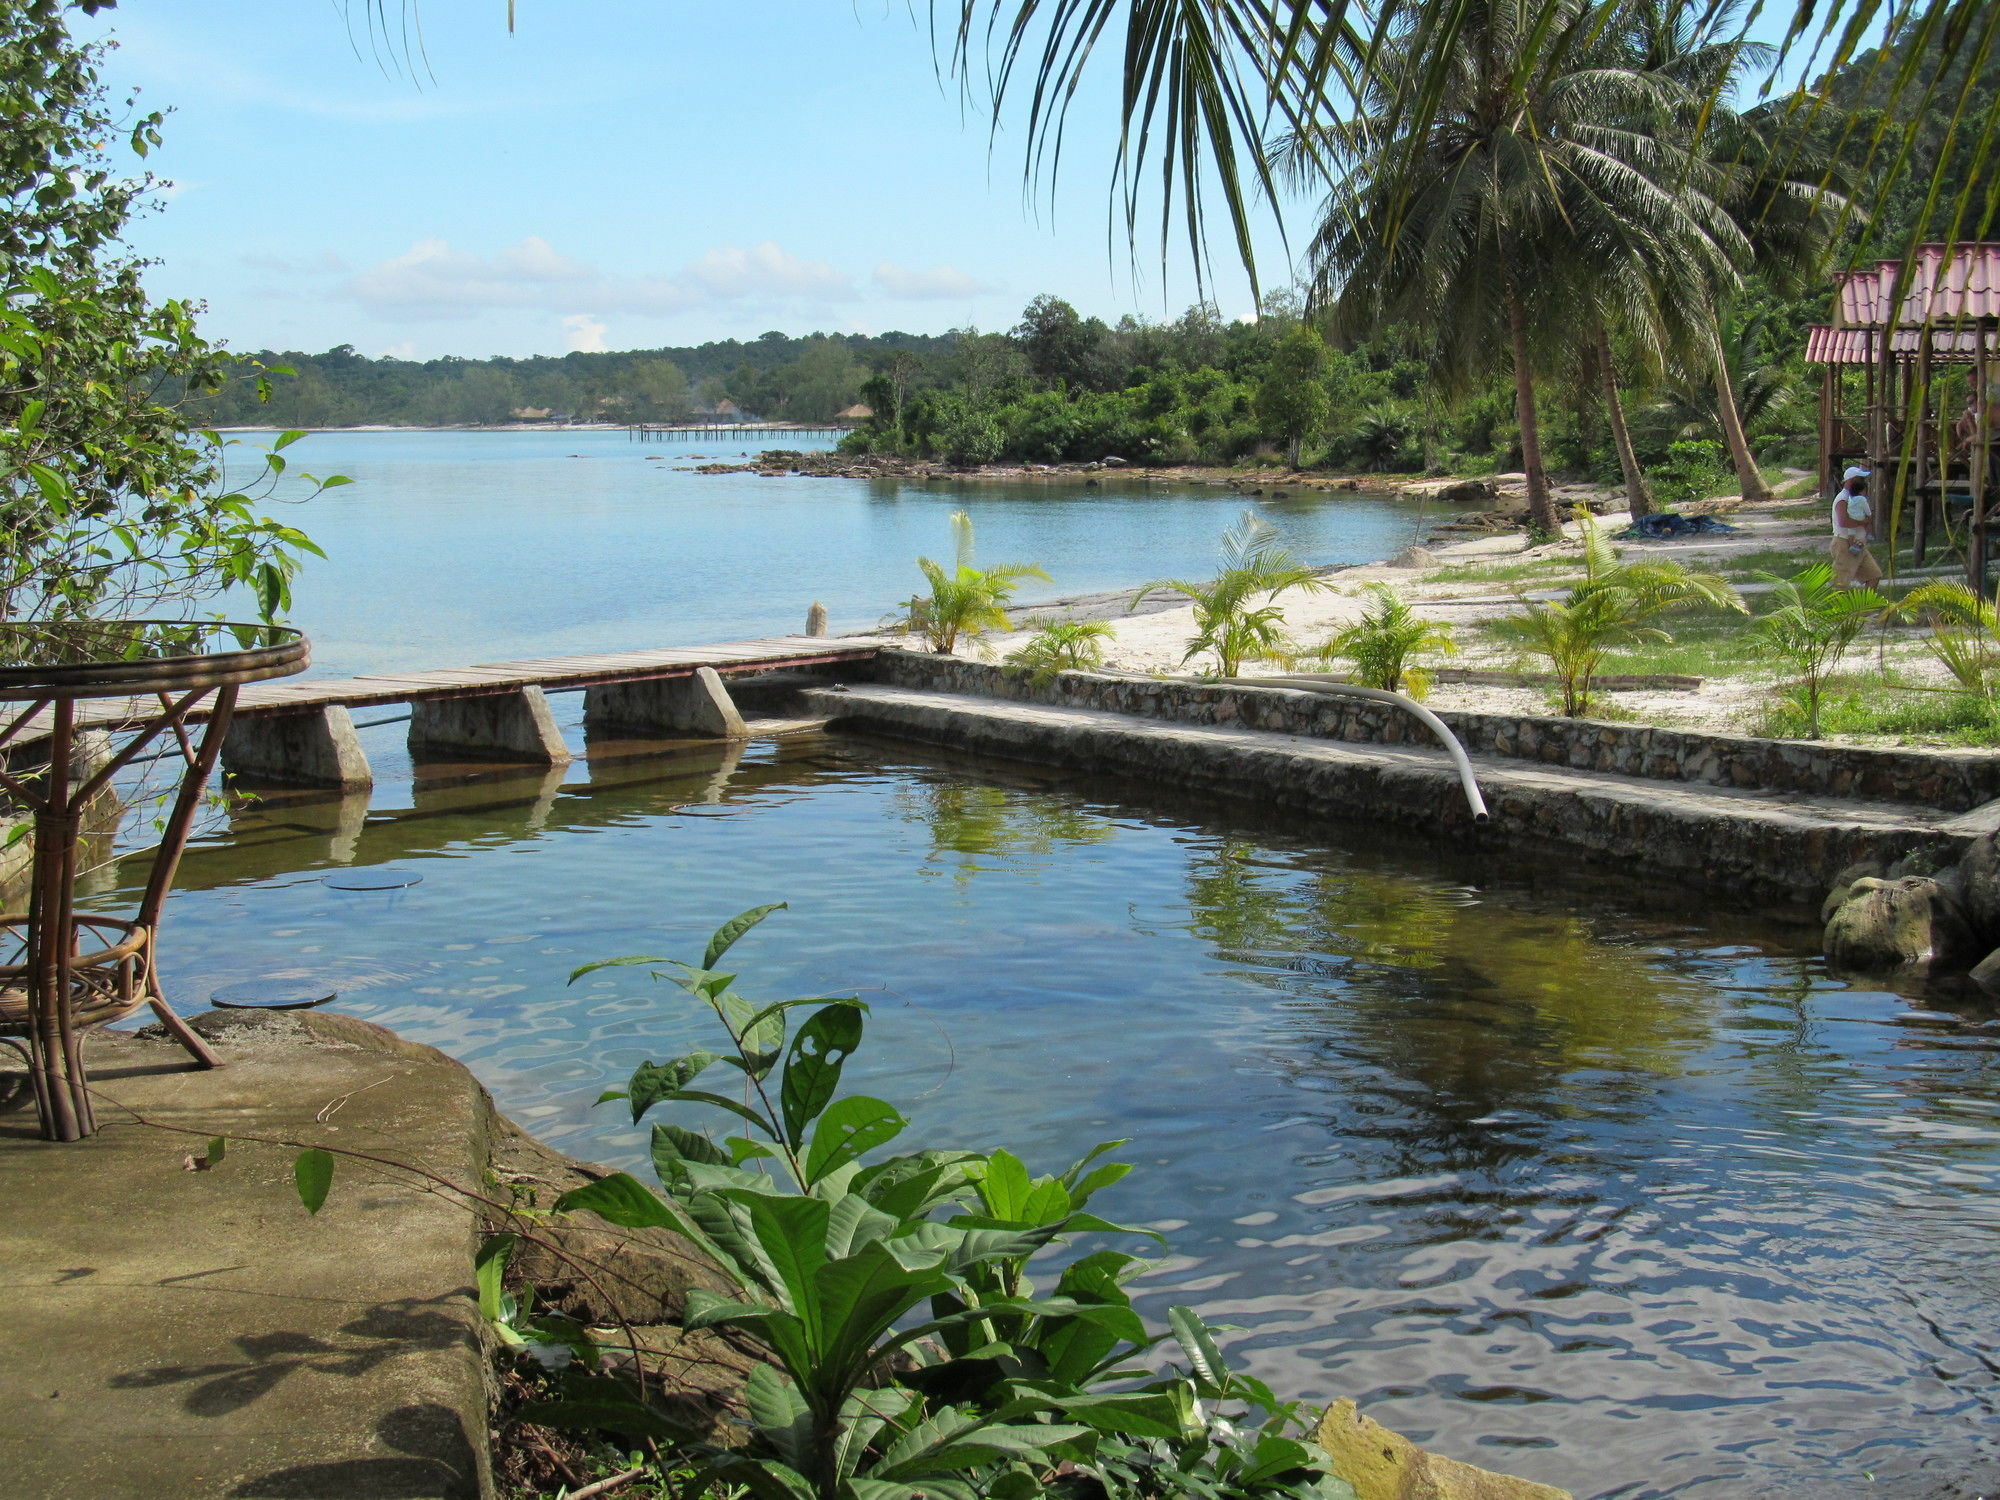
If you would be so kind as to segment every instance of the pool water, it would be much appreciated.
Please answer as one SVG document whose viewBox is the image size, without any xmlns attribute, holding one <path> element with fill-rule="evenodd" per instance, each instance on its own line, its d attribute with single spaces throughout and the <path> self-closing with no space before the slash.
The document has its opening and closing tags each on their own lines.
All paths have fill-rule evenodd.
<svg viewBox="0 0 2000 1500">
<path fill-rule="evenodd" d="M 631 968 L 565 981 L 580 963 L 633 952 L 694 957 L 712 926 L 749 905 L 791 902 L 734 953 L 751 997 L 861 993 L 874 1013 L 848 1082 L 904 1106 L 923 1144 L 1012 1148 L 1045 1171 L 1112 1137 L 1140 1170 L 1093 1207 L 1165 1231 L 1173 1249 L 1144 1282 L 1149 1314 L 1186 1300 L 1220 1323 L 1248 1366 L 1298 1397 L 1356 1396 L 1371 1415 L 1448 1454 L 1597 1496 L 1975 1496 L 2000 1484 L 2000 1361 L 1992 1317 L 2000 1289 L 2000 1089 L 1990 1052 L 1905 1020 L 1909 1001 L 1829 976 L 1804 919 L 1605 877 L 1025 768 L 955 761 L 905 746 L 820 735 L 577 765 L 545 776 L 414 780 L 380 728 L 374 804 L 274 795 L 192 850 L 166 920 L 167 981 L 191 1009 L 219 985 L 267 977 L 325 979 L 345 1009 L 462 1057 L 513 1117 L 566 1151 L 643 1170 L 642 1137 L 616 1107 L 590 1103 L 638 1063 L 714 1039 L 686 995 Z M 420 874 L 401 890 L 335 890 L 318 877 L 336 863 Z"/>
</svg>

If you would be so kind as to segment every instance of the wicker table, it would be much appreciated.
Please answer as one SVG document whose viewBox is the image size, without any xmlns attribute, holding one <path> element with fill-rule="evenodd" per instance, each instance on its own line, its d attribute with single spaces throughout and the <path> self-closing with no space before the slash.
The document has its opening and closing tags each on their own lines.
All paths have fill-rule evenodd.
<svg viewBox="0 0 2000 1500">
<path fill-rule="evenodd" d="M 96 1124 L 80 1047 L 81 1033 L 150 1005 L 169 1032 L 204 1067 L 218 1062 L 203 1040 L 167 1004 L 157 974 L 157 937 L 161 911 L 220 752 L 241 684 L 297 673 L 309 663 L 309 645 L 302 633 L 286 627 L 209 622 L 119 620 L 0 623 L 0 703 L 21 705 L 0 727 L 0 790 L 33 816 L 33 858 L 27 911 L 0 915 L 0 935 L 14 944 L 13 962 L 0 964 L 0 1037 L 25 1056 L 44 1138 L 71 1142 L 93 1134 Z M 88 808 L 153 742 L 168 734 L 184 764 L 138 909 L 131 918 L 75 913 L 78 849 Z M 78 735 L 89 730 L 107 731 L 113 744 L 108 758 L 87 767 L 77 765 Z"/>
</svg>

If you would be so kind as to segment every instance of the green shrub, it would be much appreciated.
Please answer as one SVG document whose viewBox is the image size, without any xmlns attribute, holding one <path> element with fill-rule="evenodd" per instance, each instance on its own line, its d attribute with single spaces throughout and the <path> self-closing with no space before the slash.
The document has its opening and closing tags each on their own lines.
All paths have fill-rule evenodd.
<svg viewBox="0 0 2000 1500">
<path fill-rule="evenodd" d="M 1704 440 L 1681 440 L 1669 445 L 1666 460 L 1654 469 L 1650 477 L 1656 500 L 1668 507 L 1683 505 L 1729 491 L 1737 483 L 1721 443 Z"/>
</svg>

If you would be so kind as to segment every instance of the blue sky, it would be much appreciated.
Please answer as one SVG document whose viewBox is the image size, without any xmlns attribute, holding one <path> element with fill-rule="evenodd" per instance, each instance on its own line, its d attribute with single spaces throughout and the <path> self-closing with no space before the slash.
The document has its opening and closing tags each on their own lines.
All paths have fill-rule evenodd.
<svg viewBox="0 0 2000 1500">
<path fill-rule="evenodd" d="M 1052 290 L 1099 315 L 1176 313 L 1197 295 L 1184 254 L 1163 269 L 1155 235 L 1133 261 L 1106 214 L 1113 122 L 1108 95 L 1079 104 L 1070 159 L 1054 203 L 1024 199 L 1019 131 L 990 142 L 987 118 L 936 73 L 921 0 L 707 0 L 519 0 L 517 31 L 507 34 L 504 0 L 426 0 L 421 12 L 430 71 L 418 81 L 384 70 L 335 0 L 129 0 L 102 19 L 120 44 L 106 77 L 173 111 L 153 169 L 175 184 L 163 209 L 133 226 L 156 292 L 207 301 L 206 331 L 236 347 L 321 349 L 348 342 L 367 354 L 484 356 L 657 346 L 782 331 L 1009 327 L 1031 295 Z M 1243 276 L 1225 262 L 1215 294 L 1231 316 L 1251 306 Z M 1265 236 L 1266 277 L 1284 281 L 1285 252 L 1274 231 Z"/>
</svg>

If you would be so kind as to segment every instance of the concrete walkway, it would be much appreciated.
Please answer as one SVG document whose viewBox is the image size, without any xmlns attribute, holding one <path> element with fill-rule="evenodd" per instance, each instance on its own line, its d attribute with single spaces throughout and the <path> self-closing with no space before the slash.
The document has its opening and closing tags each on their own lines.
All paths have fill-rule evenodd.
<svg viewBox="0 0 2000 1500">
<path fill-rule="evenodd" d="M 1894 860 L 1921 849 L 1949 863 L 1995 824 L 1996 805 L 1959 814 L 1904 804 L 1667 781 L 1490 756 L 1472 757 L 1493 822 L 1473 830 L 1451 761 L 1439 747 L 1341 741 L 1232 726 L 1193 725 L 1103 710 L 1061 707 L 882 685 L 851 684 L 803 693 L 812 710 L 842 728 L 910 738 L 959 750 L 1057 765 L 1296 808 L 1328 818 L 1366 818 L 1500 847 L 1548 847 L 1637 866 L 1648 874 L 1817 902 L 1836 873 L 1860 859 Z"/>
<path fill-rule="evenodd" d="M 198 1071 L 170 1041 L 102 1034 L 88 1045 L 102 1131 L 89 1141 L 61 1146 L 37 1140 L 32 1109 L 0 1117 L 0 1282 L 8 1315 L 0 1371 L 0 1491 L 12 1500 L 393 1500 L 476 1500 L 489 1494 L 486 1361 L 470 1286 L 475 1223 L 468 1211 L 383 1173 L 341 1164 L 324 1210 L 310 1217 L 294 1193 L 290 1149 L 236 1142 L 210 1172 L 182 1167 L 211 1134 L 275 1137 L 385 1154 L 473 1189 L 485 1164 L 490 1105 L 470 1074 L 439 1054 L 347 1017 L 214 1013 L 198 1018 L 227 1065 Z"/>
</svg>

